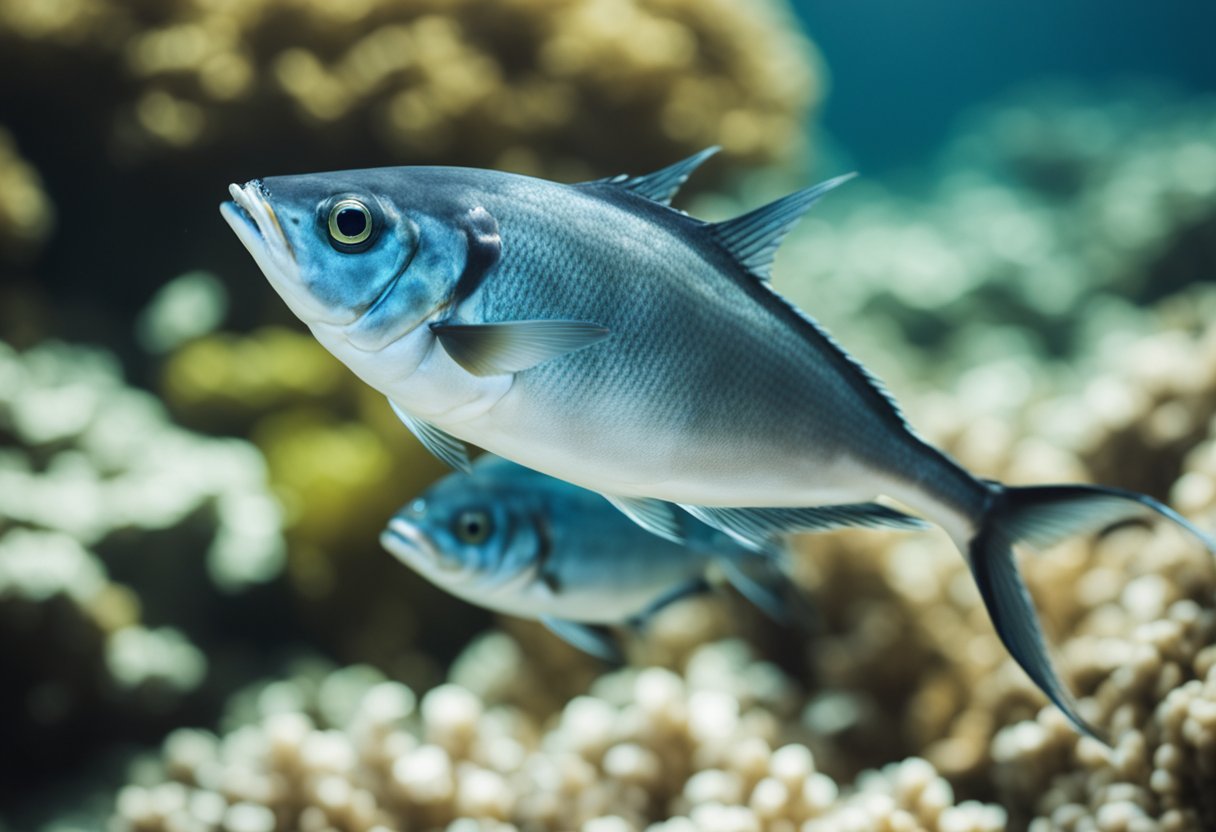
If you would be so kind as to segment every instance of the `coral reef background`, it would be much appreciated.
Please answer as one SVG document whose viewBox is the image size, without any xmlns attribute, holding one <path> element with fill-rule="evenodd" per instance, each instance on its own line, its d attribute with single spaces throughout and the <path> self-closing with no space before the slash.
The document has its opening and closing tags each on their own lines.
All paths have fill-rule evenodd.
<svg viewBox="0 0 1216 832">
<path fill-rule="evenodd" d="M 725 147 L 678 203 L 699 217 L 725 217 L 859 160 L 866 176 L 815 208 L 780 251 L 774 281 L 889 383 L 920 430 L 978 473 L 1014 482 L 1093 481 L 1146 491 L 1216 530 L 1216 71 L 1187 58 L 1201 20 L 1144 19 L 1128 4 L 1103 4 L 1112 44 L 1157 44 L 1100 74 L 1082 49 L 1063 70 L 1049 58 L 1081 21 L 1065 16 L 1022 66 L 971 54 L 975 78 L 935 97 L 892 92 L 958 68 L 997 23 L 1034 26 L 1040 13 L 996 1 L 985 24 L 952 4 L 862 21 L 837 8 L 728 0 L 168 0 L 7 0 L 0 8 L 0 830 L 555 830 L 683 832 L 865 830 L 1199 830 L 1216 826 L 1216 564 L 1171 530 L 1127 526 L 1022 561 L 1069 685 L 1113 747 L 1078 737 L 1004 654 L 962 559 L 942 534 L 843 533 L 798 539 L 793 570 L 819 616 L 811 636 L 779 629 L 726 591 L 670 607 L 645 634 L 628 634 L 629 667 L 612 670 L 558 642 L 538 626 L 473 609 L 427 585 L 377 546 L 384 518 L 444 471 L 400 426 L 391 412 L 293 321 L 214 212 L 225 183 L 265 173 L 417 162 L 493 166 L 568 180 L 657 168 L 713 142 Z M 976 36 L 930 57 L 915 33 L 930 27 Z M 1148 82 L 1113 83 L 1118 69 L 1157 72 Z M 920 132 L 904 145 L 900 118 L 934 123 Z"/>
</svg>

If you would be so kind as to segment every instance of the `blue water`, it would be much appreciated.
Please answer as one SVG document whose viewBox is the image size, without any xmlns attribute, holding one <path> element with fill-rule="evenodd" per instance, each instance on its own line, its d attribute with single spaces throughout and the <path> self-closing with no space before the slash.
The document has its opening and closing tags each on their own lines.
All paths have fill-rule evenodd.
<svg viewBox="0 0 1216 832">
<path fill-rule="evenodd" d="M 1162 81 L 1186 93 L 1216 92 L 1216 4 L 1205 0 L 911 0 L 793 0 L 796 9 L 831 68 L 831 91 L 821 119 L 824 126 L 851 154 L 856 165 L 869 174 L 917 164 L 931 154 L 963 112 L 1017 88 L 1042 81 L 1069 80 L 1091 85 L 1108 85 L 1130 80 Z"/>
</svg>

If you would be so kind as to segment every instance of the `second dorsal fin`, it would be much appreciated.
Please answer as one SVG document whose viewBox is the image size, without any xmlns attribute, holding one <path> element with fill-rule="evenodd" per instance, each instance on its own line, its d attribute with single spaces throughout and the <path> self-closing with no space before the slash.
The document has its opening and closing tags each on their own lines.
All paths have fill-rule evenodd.
<svg viewBox="0 0 1216 832">
<path fill-rule="evenodd" d="M 681 187 L 695 170 L 720 150 L 719 146 L 711 146 L 690 157 L 652 173 L 635 176 L 624 174 L 594 181 L 586 184 L 607 184 L 628 190 L 663 205 L 668 205 Z"/>
<path fill-rule="evenodd" d="M 776 250 L 790 229 L 816 201 L 829 191 L 857 175 L 850 173 L 793 193 L 736 218 L 711 225 L 710 230 L 714 237 L 744 268 L 764 282 L 771 278 L 770 270 Z"/>
</svg>

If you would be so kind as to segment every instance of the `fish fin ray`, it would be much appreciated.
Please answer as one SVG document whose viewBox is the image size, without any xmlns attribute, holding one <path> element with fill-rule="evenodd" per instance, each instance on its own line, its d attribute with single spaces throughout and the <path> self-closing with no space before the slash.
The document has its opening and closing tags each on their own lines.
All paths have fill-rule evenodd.
<svg viewBox="0 0 1216 832">
<path fill-rule="evenodd" d="M 685 544 L 685 539 L 682 530 L 677 508 L 674 504 L 653 498 L 620 497 L 604 494 L 604 498 L 636 524 L 649 532 L 676 544 Z"/>
<path fill-rule="evenodd" d="M 669 606 L 683 600 L 708 592 L 711 588 L 709 584 L 704 577 L 698 577 L 672 587 L 657 598 L 641 612 L 632 617 L 628 622 L 630 626 L 639 629 L 644 628 L 654 616 Z"/>
<path fill-rule="evenodd" d="M 785 534 L 819 532 L 853 527 L 915 530 L 929 527 L 925 521 L 879 503 L 857 503 L 798 508 L 756 508 L 710 507 L 680 504 L 695 519 L 722 531 L 753 550 L 772 552 L 774 538 Z"/>
<path fill-rule="evenodd" d="M 1084 485 L 1060 485 L 1011 487 L 989 482 L 990 498 L 978 531 L 967 547 L 970 565 L 995 630 L 1019 666 L 1079 730 L 1105 741 L 1103 734 L 1080 715 L 1076 700 L 1055 671 L 1032 599 L 1021 578 L 1013 552 L 1014 545 L 1022 542 L 1041 549 L 1074 535 L 1097 532 L 1118 523 L 1155 514 L 1174 522 L 1199 540 L 1211 552 L 1216 553 L 1216 540 L 1170 508 L 1151 497 L 1126 490 Z"/>
<path fill-rule="evenodd" d="M 520 372 L 562 355 L 588 347 L 608 336 L 611 330 L 590 322 L 562 320 L 527 320 L 477 324 L 437 322 L 430 325 L 448 355 L 468 372 L 478 376 L 489 376 Z"/>
<path fill-rule="evenodd" d="M 426 421 L 413 417 L 396 404 L 393 400 L 389 399 L 389 403 L 394 413 L 428 451 L 454 469 L 466 474 L 472 473 L 472 468 L 465 443 Z"/>
<path fill-rule="evenodd" d="M 811 206 L 829 191 L 853 178 L 857 174 L 849 173 L 793 193 L 738 217 L 711 225 L 710 232 L 720 245 L 745 269 L 762 282 L 771 280 L 771 267 L 778 247 L 793 226 Z"/>
<path fill-rule="evenodd" d="M 717 564 L 725 578 L 737 592 L 774 622 L 782 625 L 797 627 L 808 632 L 820 629 L 822 623 L 814 606 L 789 577 L 788 572 L 772 559 L 763 557 L 742 559 L 736 557 L 720 559 Z"/>
<path fill-rule="evenodd" d="M 763 283 L 775 299 L 784 305 L 810 327 L 811 333 L 819 339 L 825 347 L 843 362 L 843 370 L 851 375 L 851 379 L 846 378 L 861 386 L 863 392 L 873 397 L 875 405 L 880 408 L 885 417 L 894 420 L 895 426 L 919 439 L 919 433 L 906 419 L 899 404 L 883 382 L 844 348 L 824 327 L 775 290 L 769 283 Z"/>
<path fill-rule="evenodd" d="M 614 637 L 605 628 L 551 616 L 541 616 L 540 622 L 555 635 L 578 649 L 611 664 L 624 664 L 624 655 Z"/>
<path fill-rule="evenodd" d="M 694 171 L 722 149 L 718 146 L 711 146 L 687 158 L 652 173 L 634 176 L 624 174 L 584 183 L 586 185 L 608 185 L 624 189 L 667 207 L 678 191 Z"/>
</svg>

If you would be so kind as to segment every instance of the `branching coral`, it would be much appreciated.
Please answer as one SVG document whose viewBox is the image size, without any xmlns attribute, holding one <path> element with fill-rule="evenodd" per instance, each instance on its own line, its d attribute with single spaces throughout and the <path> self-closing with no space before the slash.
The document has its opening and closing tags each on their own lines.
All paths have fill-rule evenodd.
<svg viewBox="0 0 1216 832">
<path fill-rule="evenodd" d="M 791 687 L 776 669 L 754 660 L 740 642 L 720 642 L 696 650 L 682 676 L 659 668 L 621 670 L 598 679 L 588 694 L 572 699 L 546 728 L 517 709 L 484 701 L 463 687 L 448 683 L 425 694 L 416 710 L 412 691 L 364 670 L 344 670 L 321 682 L 311 703 L 306 689 L 275 687 L 276 696 L 261 695 L 261 718 L 222 737 L 195 731 L 178 731 L 166 741 L 160 782 L 128 786 L 119 796 L 114 829 L 153 830 L 189 826 L 256 830 L 341 828 L 350 830 L 424 828 L 641 830 L 726 832 L 768 829 L 997 830 L 1004 826 L 1004 813 L 996 807 L 955 803 L 950 786 L 925 761 L 911 760 L 865 776 L 856 791 L 841 792 L 836 782 L 816 769 L 814 757 L 803 745 L 781 743 L 780 727 L 791 715 Z"/>
</svg>

